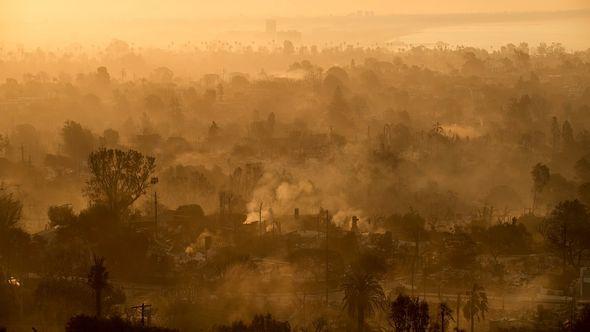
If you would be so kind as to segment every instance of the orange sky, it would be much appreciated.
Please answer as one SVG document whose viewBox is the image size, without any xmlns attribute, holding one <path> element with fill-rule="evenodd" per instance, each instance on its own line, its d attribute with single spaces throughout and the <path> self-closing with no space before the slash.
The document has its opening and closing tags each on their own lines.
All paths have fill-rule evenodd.
<svg viewBox="0 0 590 332">
<path fill-rule="evenodd" d="M 251 16 L 260 16 L 277 15 L 281 16 L 304 15 L 308 16 L 327 15 L 342 15 L 358 10 L 370 10 L 378 14 L 401 13 L 429 13 L 474 12 L 523 11 L 546 11 L 590 8 L 590 0 L 432 0 L 319 0 L 191 0 L 101 0 L 97 1 L 81 0 L 0 0 L 8 10 L 1 14 L 4 18 L 9 14 L 14 17 L 32 19 L 63 19 L 75 17 L 92 18 L 118 18 L 122 16 L 133 17 L 167 18 L 180 17 L 188 18 L 205 17 L 222 17 L 242 15 Z"/>
<path fill-rule="evenodd" d="M 452 13 L 533 11 L 552 11 L 582 9 L 590 9 L 590 0 L 410 0 L 242 0 L 70 0 L 0 0 L 0 42 L 19 42 L 40 44 L 57 40 L 63 42 L 110 36 L 116 36 L 120 28 L 111 28 L 103 21 L 144 18 L 159 19 L 176 19 L 225 18 L 238 16 L 264 18 L 275 16 L 308 16 L 345 15 L 359 10 L 372 11 L 377 15 L 391 14 Z"/>
</svg>

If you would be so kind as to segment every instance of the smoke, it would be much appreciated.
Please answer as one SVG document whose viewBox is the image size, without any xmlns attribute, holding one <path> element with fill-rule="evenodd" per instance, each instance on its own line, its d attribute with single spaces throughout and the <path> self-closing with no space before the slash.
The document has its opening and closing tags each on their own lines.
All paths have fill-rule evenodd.
<svg viewBox="0 0 590 332">
<path fill-rule="evenodd" d="M 312 210 L 317 208 L 321 200 L 320 191 L 310 179 L 295 179 L 289 174 L 283 170 L 274 169 L 266 172 L 260 181 L 254 191 L 252 200 L 247 204 L 248 214 L 245 223 L 250 223 L 257 222 L 262 217 L 262 221 L 271 220 L 274 214 L 286 215 L 292 213 L 295 208 L 302 208 L 308 210 Z"/>
<path fill-rule="evenodd" d="M 452 135 L 456 135 L 461 138 L 465 138 L 467 137 L 471 138 L 478 137 L 482 136 L 482 133 L 475 128 L 469 126 L 465 126 L 457 124 L 450 124 L 448 125 L 443 125 L 442 128 L 447 132 Z"/>
<path fill-rule="evenodd" d="M 252 198 L 247 205 L 247 218 L 245 223 L 251 223 L 261 221 L 272 221 L 273 217 L 291 215 L 297 207 L 302 214 L 316 214 L 322 209 L 327 209 L 332 217 L 334 223 L 340 226 L 347 226 L 352 216 L 359 216 L 359 226 L 367 221 L 364 211 L 363 200 L 356 200 L 356 196 L 370 186 L 370 178 L 367 174 L 368 169 L 360 166 L 365 158 L 366 150 L 361 150 L 357 144 L 346 147 L 344 152 L 327 161 L 314 159 L 308 161 L 296 168 L 290 167 L 280 162 L 275 162 L 265 166 L 265 172 L 253 192 Z M 360 229 L 368 229 L 368 225 L 366 225 Z"/>
</svg>

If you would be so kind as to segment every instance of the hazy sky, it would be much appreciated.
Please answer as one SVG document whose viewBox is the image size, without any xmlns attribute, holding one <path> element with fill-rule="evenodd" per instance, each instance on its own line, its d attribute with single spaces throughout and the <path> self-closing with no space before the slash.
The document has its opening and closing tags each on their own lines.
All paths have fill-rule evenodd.
<svg viewBox="0 0 590 332">
<path fill-rule="evenodd" d="M 200 17 L 222 17 L 242 15 L 251 16 L 262 16 L 273 15 L 284 16 L 301 15 L 312 16 L 332 14 L 341 15 L 360 10 L 373 11 L 377 14 L 402 13 L 429 13 L 474 12 L 523 11 L 546 11 L 590 8 L 590 0 L 425 0 L 319 0 L 181 0 L 98 0 L 94 1 L 84 0 L 0 0 L 5 6 L 0 15 L 23 19 L 41 19 L 96 18 L 103 17 L 107 18 L 136 17 L 164 18 L 181 17 L 189 18 Z"/>
<path fill-rule="evenodd" d="M 81 42 L 85 43 L 100 42 L 116 37 L 134 40 L 156 40 L 155 27 L 154 21 L 144 22 L 136 19 L 168 19 L 165 27 L 158 26 L 161 40 L 180 36 L 188 38 L 207 30 L 241 29 L 242 27 L 229 27 L 215 24 L 186 28 L 184 32 L 177 29 L 179 22 L 195 22 L 202 18 L 229 18 L 236 17 L 257 18 L 307 16 L 345 15 L 358 11 L 372 11 L 375 15 L 400 14 L 499 12 L 521 12 L 556 11 L 582 9 L 590 9 L 590 0 L 405 0 L 166 0 L 0 0 L 0 46 L 4 43 L 19 43 L 42 46 L 56 43 Z"/>
</svg>

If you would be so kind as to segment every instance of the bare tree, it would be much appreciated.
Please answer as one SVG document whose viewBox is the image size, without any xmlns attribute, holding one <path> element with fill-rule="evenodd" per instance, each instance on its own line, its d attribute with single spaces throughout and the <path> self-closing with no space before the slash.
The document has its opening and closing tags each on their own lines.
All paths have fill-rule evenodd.
<svg viewBox="0 0 590 332">
<path fill-rule="evenodd" d="M 140 197 L 145 194 L 150 184 L 150 179 L 155 169 L 155 158 L 146 156 L 135 150 L 122 151 L 117 149 L 105 149 L 103 148 L 91 153 L 89 157 L 88 165 L 90 169 L 91 176 L 87 183 L 86 194 L 94 204 L 100 204 L 104 205 L 118 218 Z"/>
</svg>

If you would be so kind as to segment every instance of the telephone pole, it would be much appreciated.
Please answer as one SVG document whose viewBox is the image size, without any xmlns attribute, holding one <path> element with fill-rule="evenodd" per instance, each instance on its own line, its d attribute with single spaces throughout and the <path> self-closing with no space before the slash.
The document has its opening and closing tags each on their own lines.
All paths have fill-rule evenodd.
<svg viewBox="0 0 590 332">
<path fill-rule="evenodd" d="M 151 311 L 152 305 L 146 305 L 144 302 L 140 305 L 131 307 L 131 309 L 134 309 L 140 311 L 141 317 L 141 326 L 146 326 L 146 318 L 149 326 L 151 315 Z"/>
</svg>

